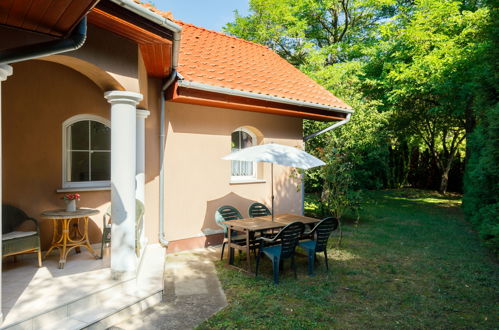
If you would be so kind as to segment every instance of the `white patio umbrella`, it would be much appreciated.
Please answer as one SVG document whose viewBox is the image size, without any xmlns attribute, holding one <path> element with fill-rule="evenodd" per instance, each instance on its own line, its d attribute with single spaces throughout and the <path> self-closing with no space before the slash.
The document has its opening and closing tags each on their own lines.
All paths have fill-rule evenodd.
<svg viewBox="0 0 499 330">
<path fill-rule="evenodd" d="M 272 195 L 271 199 L 272 203 L 272 222 L 274 219 L 274 196 L 273 173 L 273 165 L 275 164 L 292 167 L 303 169 L 308 169 L 319 166 L 325 165 L 325 163 L 319 159 L 302 150 L 292 147 L 273 143 L 271 144 L 266 144 L 245 148 L 222 157 L 222 159 L 227 160 L 261 162 L 266 162 L 271 163 L 271 177 Z"/>
</svg>

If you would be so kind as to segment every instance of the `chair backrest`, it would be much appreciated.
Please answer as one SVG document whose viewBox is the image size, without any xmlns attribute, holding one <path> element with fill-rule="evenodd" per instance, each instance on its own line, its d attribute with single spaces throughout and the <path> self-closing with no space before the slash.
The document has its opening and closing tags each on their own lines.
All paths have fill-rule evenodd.
<svg viewBox="0 0 499 330">
<path fill-rule="evenodd" d="M 258 217 L 271 215 L 271 212 L 264 204 L 256 202 L 252 204 L 251 204 L 248 212 L 250 217 Z"/>
<path fill-rule="evenodd" d="M 140 200 L 136 199 L 136 222 L 139 222 L 139 219 L 140 221 L 145 212 L 145 207 L 143 203 Z"/>
<path fill-rule="evenodd" d="M 227 227 L 224 223 L 225 221 L 229 221 L 233 220 L 242 219 L 242 217 L 239 211 L 235 208 L 231 206 L 225 205 L 226 206 L 221 206 L 215 213 L 215 220 L 217 224 L 218 225 L 224 229 L 224 233 L 227 233 Z"/>
<path fill-rule="evenodd" d="M 315 234 L 316 246 L 316 252 L 321 252 L 325 250 L 327 246 L 328 239 L 332 232 L 338 228 L 339 223 L 337 219 L 333 217 L 328 217 L 323 219 L 312 229 L 311 233 Z"/>
<path fill-rule="evenodd" d="M 11 205 L 3 204 L 2 207 L 2 235 L 13 231 L 29 218 L 22 210 Z"/>
<path fill-rule="evenodd" d="M 275 239 L 280 239 L 282 247 L 281 250 L 281 258 L 285 258 L 289 257 L 293 254 L 301 236 L 304 232 L 305 226 L 302 222 L 294 222 L 287 225 L 276 235 Z"/>
<path fill-rule="evenodd" d="M 145 212 L 145 207 L 143 203 L 140 200 L 136 199 L 136 215 L 135 220 L 136 224 L 139 224 Z M 111 205 L 109 205 L 105 212 L 103 216 L 103 223 L 104 227 L 108 226 L 111 224 L 112 218 L 111 209 Z"/>
</svg>

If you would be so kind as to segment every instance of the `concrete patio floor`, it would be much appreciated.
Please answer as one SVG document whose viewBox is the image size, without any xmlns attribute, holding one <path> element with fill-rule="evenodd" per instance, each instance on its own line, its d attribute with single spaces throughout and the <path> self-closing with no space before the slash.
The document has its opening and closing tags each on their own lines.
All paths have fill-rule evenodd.
<svg viewBox="0 0 499 330">
<path fill-rule="evenodd" d="M 213 261 L 217 260 L 220 255 L 220 248 L 211 248 L 191 250 L 167 255 L 165 267 L 165 280 L 164 301 L 131 318 L 112 327 L 113 330 L 138 329 L 192 329 L 226 306 L 227 301 L 218 279 Z"/>
</svg>

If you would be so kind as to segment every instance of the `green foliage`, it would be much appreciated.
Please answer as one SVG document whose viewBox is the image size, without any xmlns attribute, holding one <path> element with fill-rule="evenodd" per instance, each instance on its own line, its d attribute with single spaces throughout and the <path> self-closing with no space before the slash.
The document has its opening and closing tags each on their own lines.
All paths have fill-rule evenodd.
<svg viewBox="0 0 499 330">
<path fill-rule="evenodd" d="M 348 154 L 342 153 L 339 149 L 332 147 L 331 150 L 326 151 L 326 155 L 327 163 L 321 170 L 324 184 L 321 199 L 323 207 L 327 212 L 326 213 L 340 219 L 347 209 L 352 209 L 357 211 L 360 203 L 360 192 L 353 190 L 354 181 L 352 173 L 353 163 Z"/>
<path fill-rule="evenodd" d="M 334 148 L 343 154 L 347 154 L 351 163 L 352 186 L 355 190 L 362 189 L 378 189 L 384 187 L 387 183 L 389 174 L 388 163 L 390 140 L 386 129 L 391 112 L 384 112 L 372 111 L 376 101 L 370 101 L 362 99 L 362 95 L 359 91 L 360 81 L 358 77 L 364 63 L 357 61 L 352 61 L 318 69 L 313 65 L 308 65 L 305 70 L 322 85 L 342 98 L 355 109 L 355 113 L 347 124 L 310 140 L 306 144 L 307 151 L 318 156 L 325 148 L 330 150 Z M 319 169 L 306 172 L 307 191 L 318 191 L 318 188 L 323 186 L 322 180 L 318 173 Z M 313 133 L 332 124 L 305 120 L 303 130 L 307 133 Z"/>
<path fill-rule="evenodd" d="M 404 12 L 380 28 L 380 41 L 378 45 L 369 50 L 370 58 L 365 70 L 363 91 L 367 97 L 371 97 L 381 101 L 378 110 L 391 109 L 394 114 L 392 125 L 394 137 L 414 136 L 428 149 L 442 175 L 440 190 L 445 193 L 447 187 L 448 175 L 456 155 L 464 152 L 464 145 L 466 120 L 465 115 L 469 93 L 463 82 L 465 78 L 464 74 L 474 61 L 476 52 L 482 42 L 481 34 L 489 12 L 485 7 L 472 12 L 462 10 L 460 1 L 439 1 L 421 0 L 416 2 L 413 10 L 408 14 Z"/>
<path fill-rule="evenodd" d="M 474 84 L 475 111 L 480 114 L 477 125 L 469 139 L 469 150 L 470 156 L 468 160 L 465 179 L 465 195 L 463 200 L 465 213 L 470 221 L 474 224 L 487 245 L 499 256 L 499 105 L 497 101 L 497 92 L 499 85 L 497 66 L 499 55 L 499 28 L 497 24 L 499 17 L 499 12 L 497 8 L 492 8 L 492 13 L 488 28 L 488 41 L 480 50 L 480 60 L 477 64 L 475 74 L 470 84 Z"/>
<path fill-rule="evenodd" d="M 461 182 L 464 159 L 467 158 L 465 189 L 466 213 L 489 245 L 497 249 L 497 185 L 497 160 L 495 153 L 497 99 L 497 62 L 499 58 L 497 0 L 480 1 L 454 0 L 349 0 L 250 0 L 250 14 L 244 17 L 236 14 L 235 21 L 226 26 L 226 32 L 270 47 L 326 88 L 352 106 L 356 111 L 348 124 L 308 141 L 305 149 L 316 155 L 333 155 L 328 150 L 335 150 L 348 159 L 351 191 L 410 185 L 418 187 L 435 187 L 445 194 L 449 183 Z M 328 184 L 320 170 L 306 171 L 306 192 L 322 192 Z M 304 136 L 327 127 L 330 123 L 304 121 Z M 330 165 L 336 161 L 325 159 Z M 472 135 L 476 123 L 478 128 Z"/>
</svg>

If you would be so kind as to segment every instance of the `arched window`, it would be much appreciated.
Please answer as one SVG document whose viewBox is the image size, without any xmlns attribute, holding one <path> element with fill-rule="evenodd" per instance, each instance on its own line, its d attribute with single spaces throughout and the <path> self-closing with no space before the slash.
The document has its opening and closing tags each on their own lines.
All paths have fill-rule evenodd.
<svg viewBox="0 0 499 330">
<path fill-rule="evenodd" d="M 232 152 L 256 145 L 257 141 L 256 136 L 253 132 L 243 127 L 241 127 L 234 131 L 231 135 L 231 146 Z M 252 179 L 256 178 L 256 162 L 240 161 L 232 161 L 232 179 Z"/>
<path fill-rule="evenodd" d="M 103 118 L 93 115 L 78 115 L 66 120 L 63 124 L 63 188 L 105 187 L 110 186 L 111 152 L 111 139 L 110 122 Z"/>
</svg>

